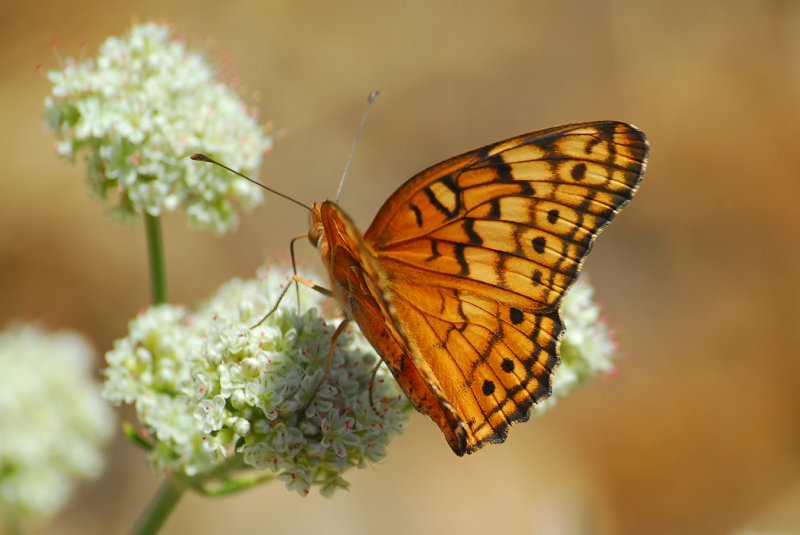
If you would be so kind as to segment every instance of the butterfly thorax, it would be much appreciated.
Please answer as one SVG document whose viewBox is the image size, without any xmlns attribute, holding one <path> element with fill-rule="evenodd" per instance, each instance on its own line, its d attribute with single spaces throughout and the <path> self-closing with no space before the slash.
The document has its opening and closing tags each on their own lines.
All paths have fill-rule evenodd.
<svg viewBox="0 0 800 535">
<path fill-rule="evenodd" d="M 333 293 L 343 307 L 346 314 L 351 317 L 350 301 L 354 294 L 369 295 L 370 291 L 365 280 L 365 256 L 371 255 L 360 238 L 360 233 L 347 215 L 333 201 L 323 201 L 312 206 L 310 226 L 308 236 L 309 240 L 319 251 L 330 277 Z"/>
</svg>

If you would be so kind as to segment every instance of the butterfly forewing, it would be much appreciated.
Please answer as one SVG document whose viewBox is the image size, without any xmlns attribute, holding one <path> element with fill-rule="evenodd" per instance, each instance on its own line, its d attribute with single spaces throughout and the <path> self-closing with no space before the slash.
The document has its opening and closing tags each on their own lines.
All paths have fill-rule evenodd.
<svg viewBox="0 0 800 535">
<path fill-rule="evenodd" d="M 530 311 L 553 309 L 572 282 L 596 234 L 633 195 L 641 178 L 647 146 L 643 136 L 637 129 L 624 123 L 601 122 L 573 125 L 521 136 L 476 150 L 430 168 L 411 179 L 386 202 L 365 235 L 365 240 L 374 247 L 382 263 L 392 261 L 402 271 L 404 265 L 421 270 L 438 283 L 445 284 L 454 277 L 468 280 L 472 290 L 495 296 L 503 296 Z M 507 293 L 521 294 L 527 298 L 521 300 Z"/>
<path fill-rule="evenodd" d="M 598 122 L 565 126 L 520 136 L 452 158 L 416 175 L 393 194 L 379 212 L 363 239 L 374 266 L 375 294 L 380 293 L 382 319 L 398 333 L 399 345 L 413 356 L 411 362 L 427 376 L 467 430 L 464 448 L 452 447 L 459 454 L 473 451 L 485 443 L 504 440 L 509 423 L 527 419 L 532 405 L 550 394 L 551 375 L 558 362 L 558 340 L 563 330 L 558 305 L 575 278 L 597 234 L 634 195 L 644 171 L 648 145 L 642 133 L 626 123 Z"/>
</svg>

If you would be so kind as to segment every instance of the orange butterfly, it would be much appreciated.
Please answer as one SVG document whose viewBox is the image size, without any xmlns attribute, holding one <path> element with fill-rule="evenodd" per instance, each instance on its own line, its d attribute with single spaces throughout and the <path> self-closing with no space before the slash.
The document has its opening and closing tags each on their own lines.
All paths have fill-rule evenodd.
<svg viewBox="0 0 800 535">
<path fill-rule="evenodd" d="M 334 201 L 313 204 L 309 240 L 319 249 L 333 284 L 333 294 L 389 367 L 416 410 L 430 416 L 442 430 L 451 448 L 458 456 L 475 451 L 487 443 L 504 442 L 510 423 L 527 420 L 534 404 L 550 395 L 553 372 L 559 362 L 559 340 L 563 330 L 559 303 L 575 280 L 596 236 L 631 199 L 641 182 L 649 148 L 643 132 L 623 122 L 604 121 L 568 125 L 526 134 L 480 148 L 432 166 L 409 180 L 387 200 L 364 235 Z"/>
</svg>

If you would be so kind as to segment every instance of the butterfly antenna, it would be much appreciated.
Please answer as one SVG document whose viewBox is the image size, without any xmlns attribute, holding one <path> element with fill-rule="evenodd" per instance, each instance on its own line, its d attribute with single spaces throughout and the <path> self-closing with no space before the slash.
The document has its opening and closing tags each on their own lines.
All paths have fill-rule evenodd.
<svg viewBox="0 0 800 535">
<path fill-rule="evenodd" d="M 369 94 L 367 105 L 363 113 L 348 156 L 336 195 L 335 200 L 338 203 L 340 197 L 343 189 L 344 184 L 354 152 L 356 146 L 359 138 L 364 126 L 368 113 L 372 105 L 379 95 L 379 90 L 374 90 Z"/>
<path fill-rule="evenodd" d="M 191 154 L 191 160 L 206 162 L 214 164 L 240 177 L 245 179 L 254 184 L 272 193 L 292 202 L 304 208 L 309 211 L 313 211 L 311 207 L 295 199 L 277 191 L 219 162 L 202 153 Z"/>
</svg>

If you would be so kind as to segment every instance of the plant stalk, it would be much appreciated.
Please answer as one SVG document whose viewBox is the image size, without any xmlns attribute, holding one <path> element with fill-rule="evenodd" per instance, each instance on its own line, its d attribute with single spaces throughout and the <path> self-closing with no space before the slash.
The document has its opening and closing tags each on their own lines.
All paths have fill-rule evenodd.
<svg viewBox="0 0 800 535">
<path fill-rule="evenodd" d="M 132 535 L 149 535 L 158 533 L 164 523 L 183 495 L 186 489 L 186 485 L 175 477 L 167 476 L 162 482 L 156 493 L 152 498 L 145 509 L 138 518 L 134 527 L 131 531 Z"/>
<path fill-rule="evenodd" d="M 167 303 L 166 275 L 160 217 L 144 214 L 148 247 L 151 278 L 151 286 L 152 300 L 155 305 Z"/>
</svg>

